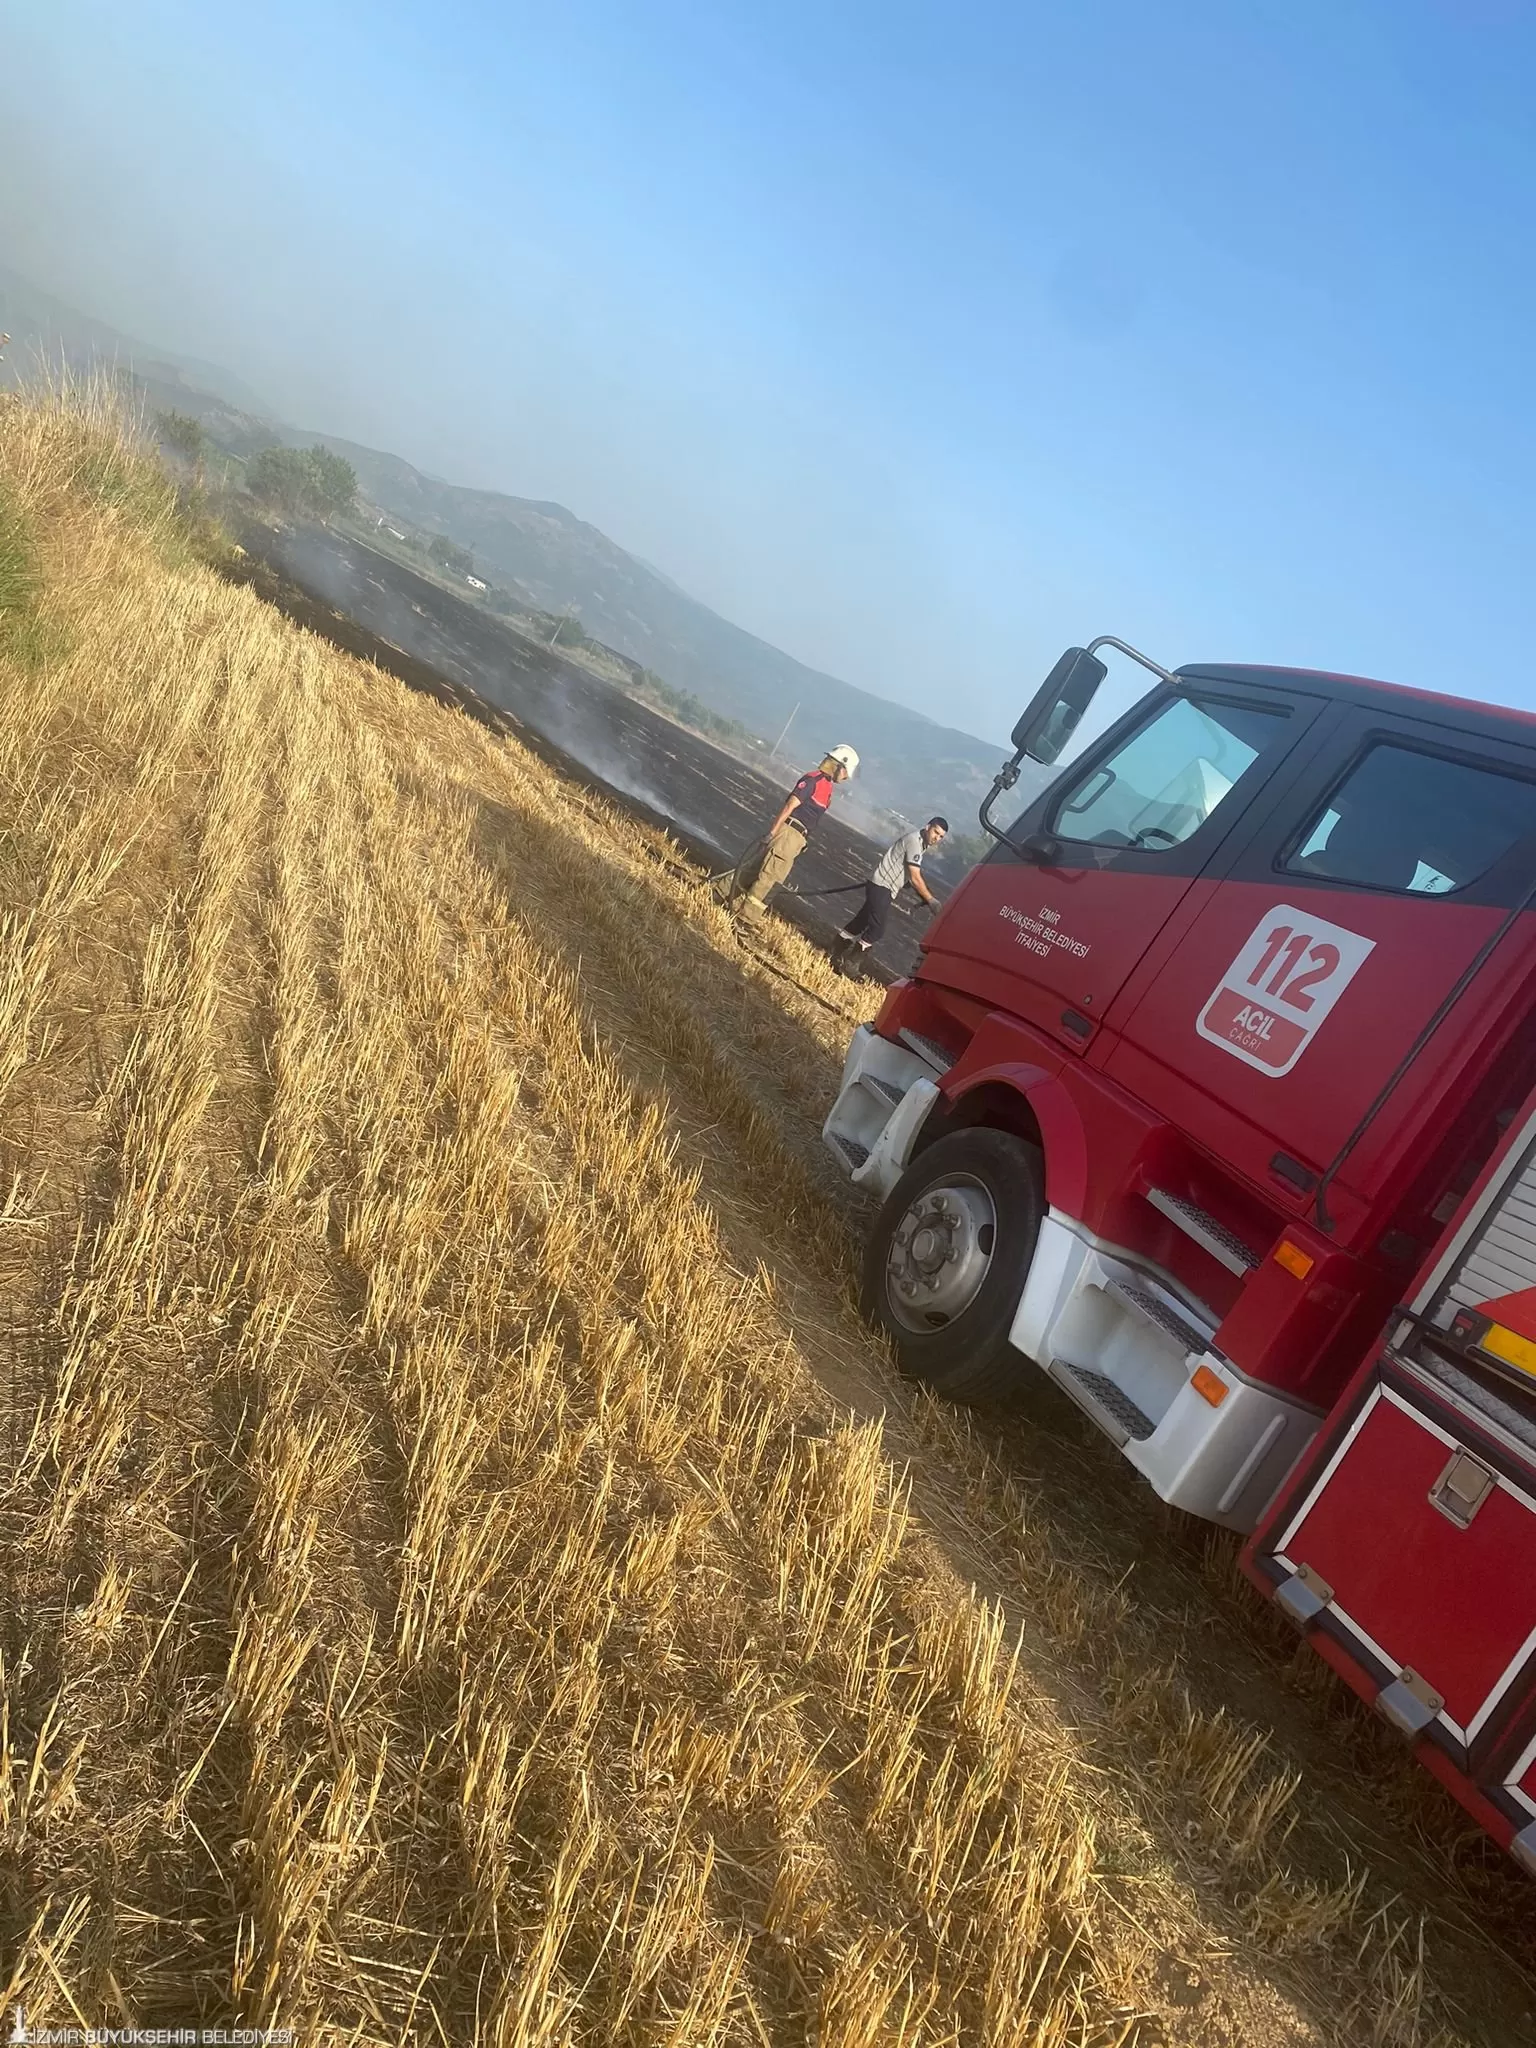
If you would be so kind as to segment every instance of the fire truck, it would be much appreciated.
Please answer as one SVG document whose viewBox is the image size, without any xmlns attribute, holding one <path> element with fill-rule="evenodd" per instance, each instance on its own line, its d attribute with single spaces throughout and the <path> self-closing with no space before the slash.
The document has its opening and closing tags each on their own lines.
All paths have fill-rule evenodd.
<svg viewBox="0 0 1536 2048">
<path fill-rule="evenodd" d="M 1065 653 L 1020 721 L 980 819 L 995 843 L 931 924 L 918 968 L 853 1037 L 823 1136 L 854 1182 L 881 1199 L 865 1248 L 861 1303 L 909 1375 L 941 1396 L 985 1407 L 1049 1375 L 1167 1503 L 1248 1535 L 1244 1569 L 1501 1842 L 1536 1875 L 1536 1031 L 1536 717 L 1360 678 L 1249 666 L 1193 665 L 1172 672 L 1108 636 Z M 1106 676 L 1105 647 L 1150 671 L 1151 690 L 1063 768 L 1061 758 Z M 1027 765 L 1047 784 L 1000 818 Z"/>
</svg>

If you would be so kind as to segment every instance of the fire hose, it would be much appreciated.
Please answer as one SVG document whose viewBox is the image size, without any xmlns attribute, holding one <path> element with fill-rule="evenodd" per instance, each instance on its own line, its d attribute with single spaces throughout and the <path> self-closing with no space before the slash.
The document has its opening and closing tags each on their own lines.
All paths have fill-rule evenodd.
<svg viewBox="0 0 1536 2048">
<path fill-rule="evenodd" d="M 787 882 L 779 885 L 782 894 L 802 900 L 860 892 L 867 886 L 865 880 L 853 883 L 809 890 L 797 888 Z M 731 866 L 704 877 L 706 886 L 735 875 L 753 855 L 766 849 L 769 842 L 766 838 L 759 838 L 744 849 Z M 929 904 L 927 908 L 937 908 L 937 904 Z"/>
</svg>

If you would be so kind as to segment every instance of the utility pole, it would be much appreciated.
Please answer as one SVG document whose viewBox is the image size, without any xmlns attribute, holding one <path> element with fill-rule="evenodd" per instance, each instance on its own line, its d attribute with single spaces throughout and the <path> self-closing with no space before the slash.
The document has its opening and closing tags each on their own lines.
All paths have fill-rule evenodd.
<svg viewBox="0 0 1536 2048">
<path fill-rule="evenodd" d="M 779 750 L 801 706 L 798 700 L 771 750 L 771 758 L 776 758 Z"/>
<path fill-rule="evenodd" d="M 556 624 L 554 631 L 551 635 L 547 645 L 553 648 L 565 624 L 569 622 L 573 614 L 574 607 L 568 606 Z"/>
</svg>

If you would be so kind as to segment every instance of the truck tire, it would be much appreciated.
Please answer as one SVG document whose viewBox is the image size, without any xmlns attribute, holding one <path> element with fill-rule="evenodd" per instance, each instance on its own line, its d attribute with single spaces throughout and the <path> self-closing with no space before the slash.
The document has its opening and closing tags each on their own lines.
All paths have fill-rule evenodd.
<svg viewBox="0 0 1536 2048">
<path fill-rule="evenodd" d="M 946 1399 L 976 1406 L 1003 1406 L 1022 1384 L 1024 1361 L 1007 1341 L 1037 1240 L 1044 1205 L 1043 1162 L 1039 1149 L 1010 1134 L 986 1128 L 954 1132 L 921 1152 L 898 1181 L 876 1219 L 865 1251 L 860 1304 L 865 1318 L 893 1338 L 901 1372 Z"/>
</svg>

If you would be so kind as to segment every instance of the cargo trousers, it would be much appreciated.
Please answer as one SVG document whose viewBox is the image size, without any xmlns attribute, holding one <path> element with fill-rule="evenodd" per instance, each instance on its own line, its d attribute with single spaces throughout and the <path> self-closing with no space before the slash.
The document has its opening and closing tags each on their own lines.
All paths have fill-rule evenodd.
<svg viewBox="0 0 1536 2048">
<path fill-rule="evenodd" d="M 764 918 L 768 893 L 784 882 L 807 842 L 806 831 L 792 819 L 784 822 L 763 847 L 753 850 L 738 868 L 732 880 L 730 899 L 738 917 L 748 924 L 759 923 Z"/>
</svg>

